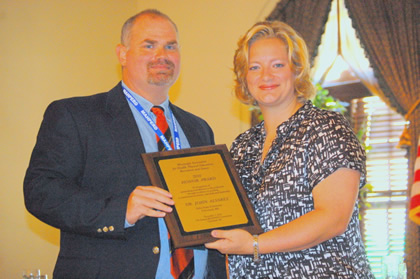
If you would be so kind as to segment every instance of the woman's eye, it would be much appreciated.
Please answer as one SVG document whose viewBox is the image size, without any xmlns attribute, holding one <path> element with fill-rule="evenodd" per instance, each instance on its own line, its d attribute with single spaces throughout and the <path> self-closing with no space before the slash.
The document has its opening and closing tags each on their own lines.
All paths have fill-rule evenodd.
<svg viewBox="0 0 420 279">
<path fill-rule="evenodd" d="M 280 68 L 284 66 L 284 64 L 280 63 L 276 63 L 275 65 L 274 63 L 274 68 Z"/>
<path fill-rule="evenodd" d="M 251 71 L 259 69 L 258 68 L 258 66 L 251 66 L 249 69 Z"/>
</svg>

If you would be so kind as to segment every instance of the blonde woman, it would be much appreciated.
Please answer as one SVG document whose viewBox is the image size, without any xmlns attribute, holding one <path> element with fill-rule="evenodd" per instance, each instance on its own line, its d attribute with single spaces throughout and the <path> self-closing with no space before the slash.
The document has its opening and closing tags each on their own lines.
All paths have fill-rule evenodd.
<svg viewBox="0 0 420 279">
<path fill-rule="evenodd" d="M 365 154 L 348 123 L 342 115 L 314 107 L 310 100 L 314 93 L 314 89 L 310 81 L 307 49 L 304 40 L 287 24 L 277 21 L 256 23 L 239 41 L 234 60 L 234 69 L 236 76 L 236 95 L 242 102 L 259 106 L 265 120 L 238 136 L 231 146 L 231 153 L 240 177 L 255 210 L 264 233 L 254 236 L 243 230 L 213 230 L 212 235 L 220 240 L 205 245 L 229 255 L 230 278 L 373 278 L 365 253 L 359 229 L 357 200 L 358 192 L 365 182 Z"/>
</svg>

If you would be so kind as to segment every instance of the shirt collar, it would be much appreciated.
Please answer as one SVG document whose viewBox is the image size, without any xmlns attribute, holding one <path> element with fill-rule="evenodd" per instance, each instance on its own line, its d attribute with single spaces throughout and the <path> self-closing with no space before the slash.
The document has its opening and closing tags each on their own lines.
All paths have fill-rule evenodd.
<svg viewBox="0 0 420 279">
<path fill-rule="evenodd" d="M 311 101 L 309 100 L 304 103 L 302 107 L 301 107 L 287 120 L 281 124 L 277 127 L 277 132 L 278 136 L 289 134 L 291 130 L 297 128 L 308 113 L 310 109 L 313 105 Z"/>
<path fill-rule="evenodd" d="M 290 118 L 281 124 L 277 127 L 277 136 L 281 138 L 285 137 L 284 136 L 289 134 L 292 129 L 297 128 L 300 124 L 301 121 L 306 117 L 310 110 L 313 106 L 312 102 L 309 100 L 307 100 L 302 107 L 297 110 Z M 251 128 L 250 132 L 259 139 L 263 138 L 265 137 L 264 120 L 253 127 Z"/>
<path fill-rule="evenodd" d="M 122 80 L 121 82 L 122 86 L 130 93 L 143 108 L 146 112 L 150 113 L 151 108 L 155 105 L 143 97 L 139 95 L 126 86 L 124 82 Z M 169 97 L 167 97 L 164 102 L 158 105 L 163 108 L 167 119 L 170 115 L 169 101 Z"/>
</svg>

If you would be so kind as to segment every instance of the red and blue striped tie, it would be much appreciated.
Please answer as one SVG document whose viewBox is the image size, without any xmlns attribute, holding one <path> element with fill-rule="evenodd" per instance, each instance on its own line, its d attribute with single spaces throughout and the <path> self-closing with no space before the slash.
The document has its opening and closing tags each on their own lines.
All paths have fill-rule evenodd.
<svg viewBox="0 0 420 279">
<path fill-rule="evenodd" d="M 171 260 L 170 258 L 171 266 L 171 274 L 177 279 L 189 279 L 193 278 L 194 274 L 194 263 L 193 256 L 194 254 L 192 249 L 187 249 L 183 248 L 173 249 L 171 248 Z M 173 149 L 173 142 L 171 132 L 165 117 L 163 107 L 155 106 L 150 109 L 156 116 L 156 124 L 170 144 Z M 157 142 L 159 151 L 165 151 L 166 149 L 160 138 L 156 135 Z M 168 232 L 169 243 L 171 247 L 170 236 Z"/>
</svg>

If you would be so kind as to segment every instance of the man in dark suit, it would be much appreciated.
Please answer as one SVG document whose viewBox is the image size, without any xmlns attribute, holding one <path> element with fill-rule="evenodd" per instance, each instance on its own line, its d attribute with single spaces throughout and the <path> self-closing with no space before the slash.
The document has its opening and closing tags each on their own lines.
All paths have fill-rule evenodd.
<svg viewBox="0 0 420 279">
<path fill-rule="evenodd" d="M 115 51 L 122 66 L 122 81 L 108 92 L 85 97 L 70 98 L 53 102 L 46 110 L 24 181 L 25 204 L 29 212 L 44 222 L 59 229 L 61 233 L 60 250 L 54 272 L 54 278 L 172 278 L 170 264 L 170 252 L 167 230 L 162 217 L 171 212 L 174 203 L 169 192 L 151 185 L 140 153 L 158 151 L 155 130 L 151 128 L 156 116 L 149 110 L 154 106 L 162 107 L 175 140 L 184 148 L 215 144 L 213 132 L 205 121 L 183 110 L 168 101 L 168 90 L 179 76 L 180 58 L 177 27 L 169 17 L 155 10 L 146 10 L 128 19 L 122 29 L 121 42 Z M 225 257 L 215 250 L 194 249 L 194 278 L 226 278 Z"/>
</svg>

